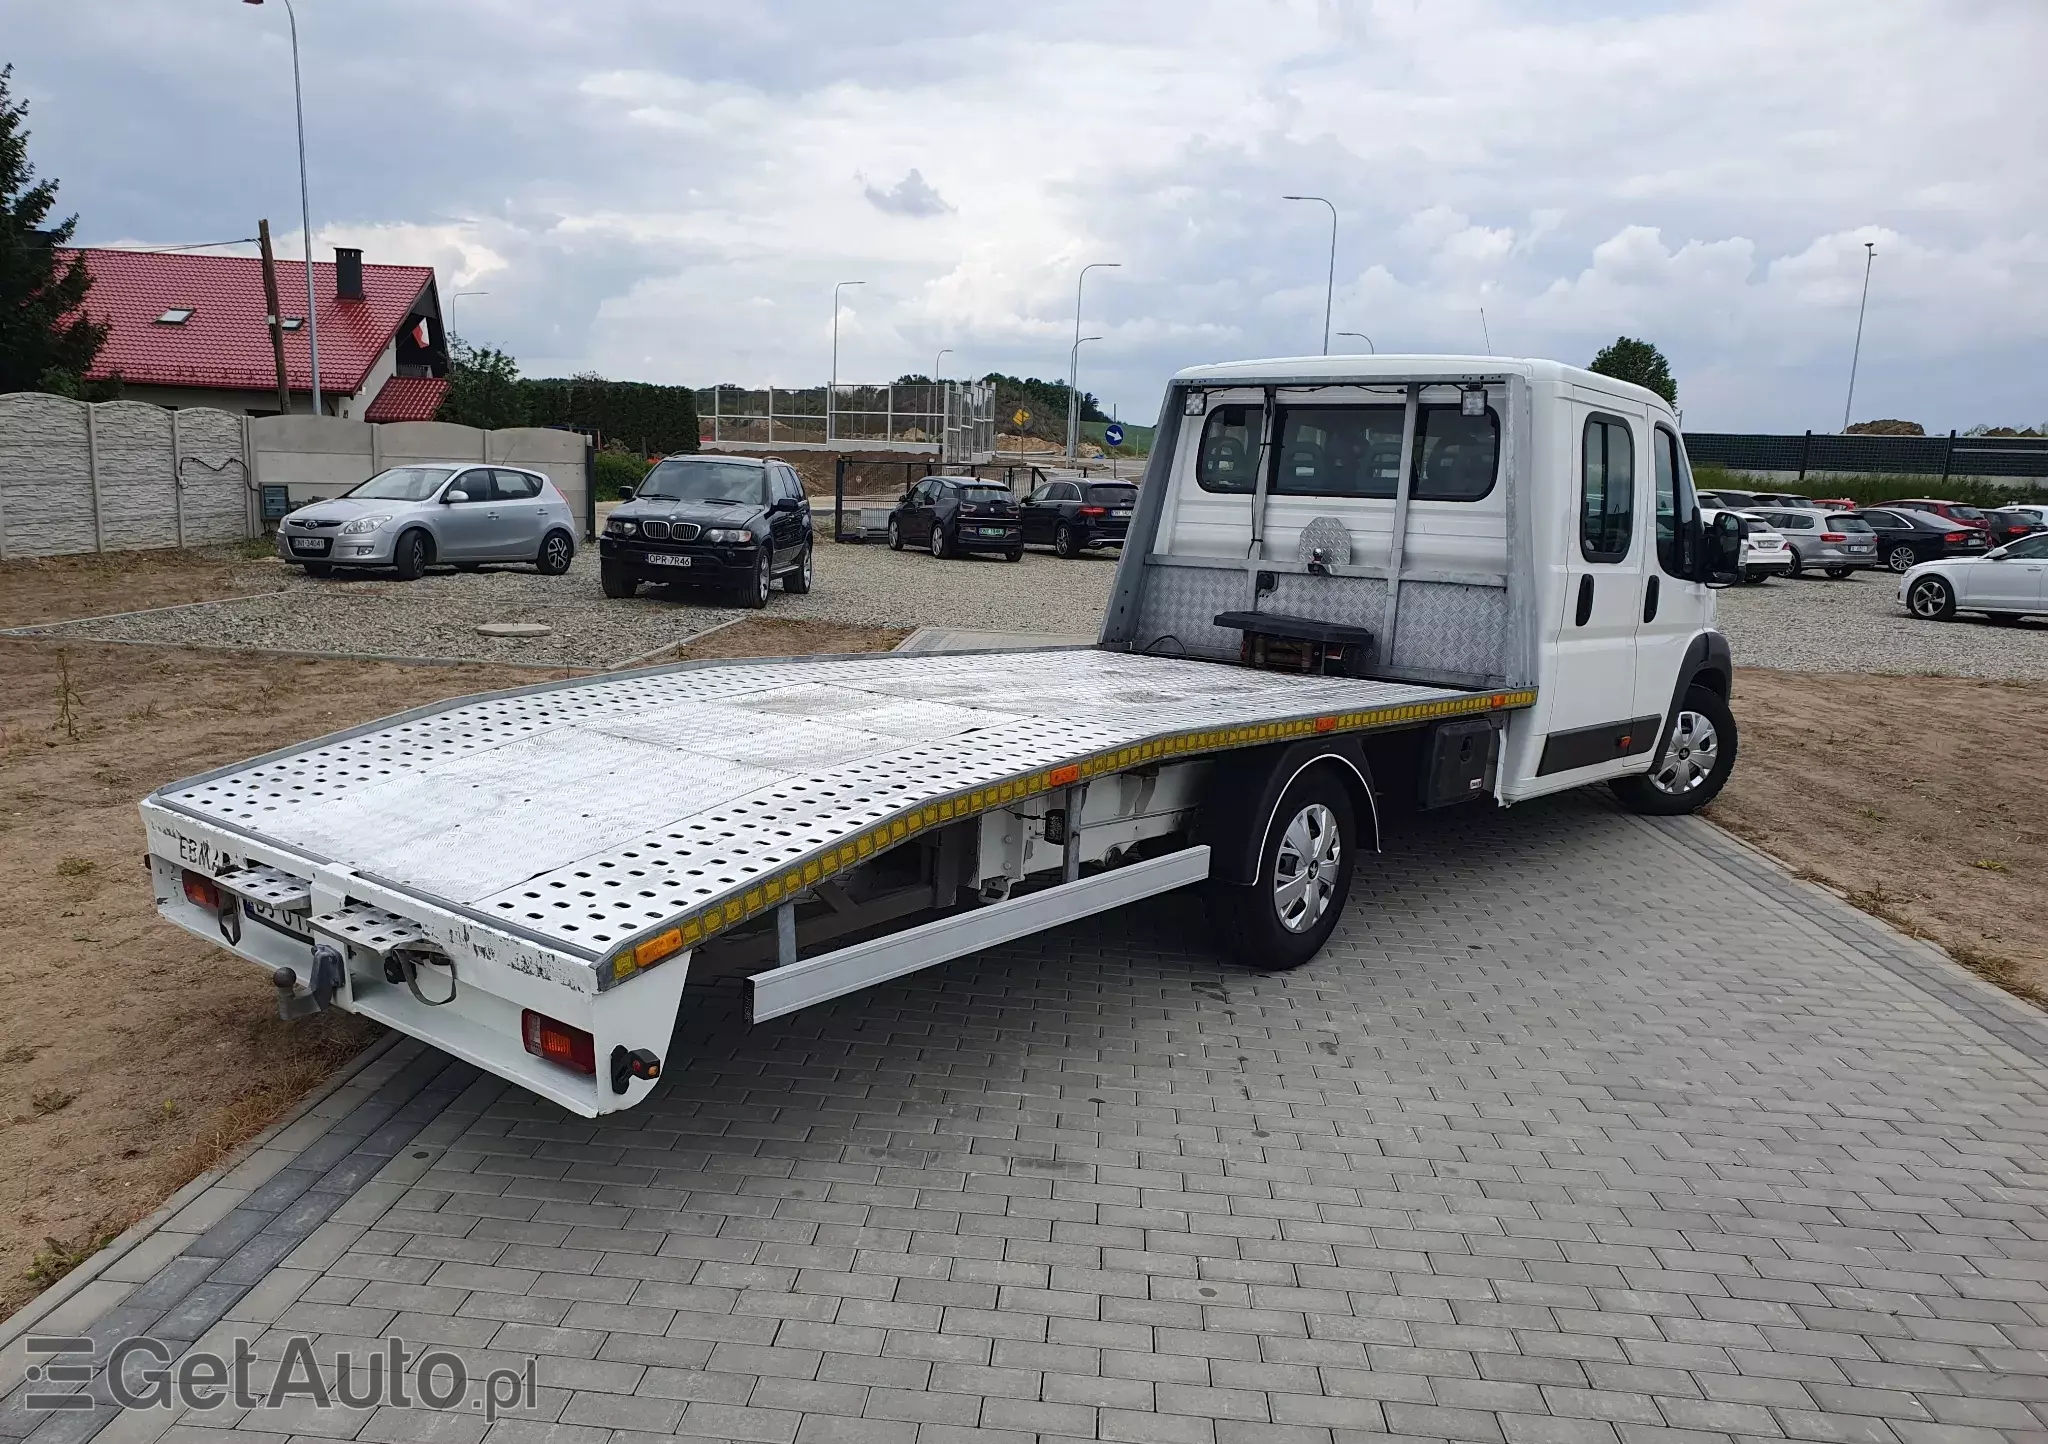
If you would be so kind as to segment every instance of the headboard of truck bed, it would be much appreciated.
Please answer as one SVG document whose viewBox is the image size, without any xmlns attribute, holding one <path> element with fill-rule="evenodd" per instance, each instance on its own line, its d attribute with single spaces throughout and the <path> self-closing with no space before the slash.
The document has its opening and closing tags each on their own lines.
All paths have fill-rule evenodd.
<svg viewBox="0 0 2048 1444">
<path fill-rule="evenodd" d="M 1251 627 L 1242 615 L 1218 625 L 1222 613 L 1250 614 L 1324 623 L 1371 632 L 1366 668 L 1376 678 L 1481 688 L 1530 685 L 1535 675 L 1537 636 L 1529 515 L 1533 394 L 1528 376 L 1508 371 L 1334 384 L 1326 377 L 1232 377 L 1212 383 L 1177 380 L 1169 389 L 1101 635 L 1103 646 L 1136 652 L 1237 661 Z M 1429 434 L 1431 418 L 1461 413 L 1469 436 L 1478 425 L 1482 413 L 1498 444 L 1490 475 L 1460 487 L 1432 486 L 1429 461 L 1449 455 Z M 1356 433 L 1360 416 L 1370 417 L 1383 458 L 1342 473 L 1326 457 Z M 1340 485 L 1372 490 L 1372 495 L 1338 494 Z M 1368 464 L 1375 467 L 1363 488 L 1354 480 Z M 1317 485 L 1318 466 L 1340 483 Z"/>
</svg>

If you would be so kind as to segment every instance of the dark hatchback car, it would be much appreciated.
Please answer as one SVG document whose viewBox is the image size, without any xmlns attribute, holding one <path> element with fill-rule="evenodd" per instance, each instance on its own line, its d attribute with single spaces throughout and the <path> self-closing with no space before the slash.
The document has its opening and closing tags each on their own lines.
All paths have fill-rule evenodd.
<svg viewBox="0 0 2048 1444">
<path fill-rule="evenodd" d="M 1904 573 L 1917 563 L 1952 556 L 1980 556 L 1987 548 L 1983 527 L 1968 527 L 1933 514 L 1898 508 L 1867 508 L 1855 513 L 1877 533 L 1879 555 L 1892 572 Z"/>
<path fill-rule="evenodd" d="M 641 582 L 713 587 L 735 592 L 744 606 L 765 607 L 773 581 L 779 576 L 786 592 L 799 595 L 810 591 L 813 572 L 812 516 L 797 473 L 783 461 L 693 456 L 668 458 L 651 469 L 628 500 L 611 514 L 599 543 L 601 584 L 606 597 L 630 598 Z"/>
<path fill-rule="evenodd" d="M 1123 546 L 1137 499 L 1137 487 L 1129 483 L 1055 480 L 1043 484 L 1022 502 L 1021 513 L 1023 539 L 1026 544 L 1050 544 L 1062 558 L 1076 557 L 1083 549 Z"/>
<path fill-rule="evenodd" d="M 1007 486 L 970 477 L 930 476 L 916 483 L 900 500 L 888 518 L 888 542 L 893 550 L 920 545 L 938 559 L 971 552 L 997 552 L 1010 562 L 1021 560 L 1023 547 L 1018 504 Z"/>
</svg>

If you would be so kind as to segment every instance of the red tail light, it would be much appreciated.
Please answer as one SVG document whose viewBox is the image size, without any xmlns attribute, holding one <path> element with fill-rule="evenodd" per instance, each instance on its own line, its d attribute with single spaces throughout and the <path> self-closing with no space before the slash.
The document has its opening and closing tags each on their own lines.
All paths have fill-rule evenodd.
<svg viewBox="0 0 2048 1444">
<path fill-rule="evenodd" d="M 1945 541 L 1952 543 L 1960 543 L 1966 541 L 1969 535 L 1968 531 L 1959 531 L 1945 534 Z"/>
<path fill-rule="evenodd" d="M 1101 506 L 1084 505 L 1079 508 L 1079 515 L 1094 517 L 1106 515 L 1107 509 Z"/>
<path fill-rule="evenodd" d="M 221 909 L 222 901 L 220 890 L 211 879 L 190 870 L 185 870 L 182 875 L 183 890 L 188 902 L 212 912 L 217 912 Z"/>
<path fill-rule="evenodd" d="M 1834 543 L 1848 542 L 1848 534 L 1836 533 L 1822 533 L 1820 538 L 1823 542 Z"/>
<path fill-rule="evenodd" d="M 595 1074 L 594 1040 L 591 1034 L 530 1010 L 523 1010 L 522 1015 L 522 1032 L 526 1051 L 533 1055 L 587 1074 Z"/>
</svg>

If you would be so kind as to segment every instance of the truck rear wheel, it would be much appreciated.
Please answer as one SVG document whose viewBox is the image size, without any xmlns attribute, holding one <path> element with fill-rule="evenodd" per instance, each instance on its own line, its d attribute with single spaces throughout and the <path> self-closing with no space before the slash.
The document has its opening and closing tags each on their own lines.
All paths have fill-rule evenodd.
<svg viewBox="0 0 2048 1444">
<path fill-rule="evenodd" d="M 1207 893 L 1208 913 L 1226 952 L 1244 965 L 1266 971 L 1286 971 L 1306 963 L 1323 947 L 1347 902 L 1356 842 L 1355 814 L 1347 787 L 1328 765 L 1310 767 L 1287 788 L 1266 824 L 1256 881 L 1247 886 L 1211 881 Z"/>
<path fill-rule="evenodd" d="M 1639 814 L 1672 816 L 1692 813 L 1710 802 L 1720 793 L 1734 765 L 1737 749 L 1736 723 L 1725 699 L 1703 686 L 1689 687 L 1659 758 L 1648 773 L 1615 779 L 1610 787 L 1626 808 Z"/>
</svg>

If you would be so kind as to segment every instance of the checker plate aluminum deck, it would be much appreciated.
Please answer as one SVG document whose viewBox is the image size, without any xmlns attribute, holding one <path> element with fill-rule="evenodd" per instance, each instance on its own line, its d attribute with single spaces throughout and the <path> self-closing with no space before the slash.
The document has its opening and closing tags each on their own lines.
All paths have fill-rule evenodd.
<svg viewBox="0 0 2048 1444">
<path fill-rule="evenodd" d="M 632 970 L 622 950 L 673 927 L 690 946 L 817 880 L 933 825 L 1163 756 L 1189 756 L 1331 731 L 1353 731 L 1529 705 L 1534 692 L 1476 693 L 1440 687 L 1259 672 L 1228 665 L 1081 648 L 950 655 L 919 654 L 694 663 L 451 701 L 172 785 L 155 802 L 321 863 L 339 863 L 381 883 L 600 965 L 600 988 Z"/>
</svg>

